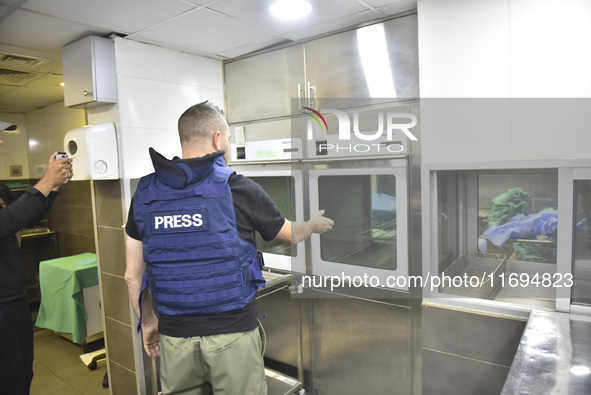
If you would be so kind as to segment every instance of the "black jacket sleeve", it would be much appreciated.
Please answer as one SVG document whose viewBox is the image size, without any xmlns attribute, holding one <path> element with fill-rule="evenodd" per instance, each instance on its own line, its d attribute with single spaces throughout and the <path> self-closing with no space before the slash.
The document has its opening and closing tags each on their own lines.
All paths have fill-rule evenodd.
<svg viewBox="0 0 591 395">
<path fill-rule="evenodd" d="M 0 209 L 0 238 L 4 238 L 13 235 L 24 227 L 29 227 L 33 226 L 41 220 L 50 211 L 54 201 L 57 196 L 57 192 L 51 192 L 47 198 L 35 188 L 29 188 L 25 193 L 4 208 Z"/>
</svg>

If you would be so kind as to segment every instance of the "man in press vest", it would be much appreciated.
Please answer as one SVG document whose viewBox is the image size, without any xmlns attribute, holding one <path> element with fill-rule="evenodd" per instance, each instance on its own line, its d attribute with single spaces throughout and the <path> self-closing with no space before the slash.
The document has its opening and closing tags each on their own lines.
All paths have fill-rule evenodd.
<svg viewBox="0 0 591 395">
<path fill-rule="evenodd" d="M 150 153 L 155 172 L 141 179 L 132 200 L 127 223 L 127 268 L 125 276 L 135 312 L 140 318 L 145 350 L 149 356 L 161 356 L 161 382 L 163 393 L 236 394 L 266 395 L 267 391 L 262 352 L 262 342 L 254 299 L 257 289 L 265 284 L 261 271 L 262 259 L 256 248 L 255 230 L 266 240 L 276 239 L 286 243 L 296 244 L 314 233 L 322 233 L 332 228 L 333 222 L 319 213 L 307 222 L 291 222 L 284 217 L 259 185 L 227 168 L 230 135 L 228 125 L 221 111 L 208 101 L 188 108 L 179 119 L 178 126 L 183 159 L 168 160 L 151 148 Z M 144 298 L 146 286 L 151 293 L 151 298 Z"/>
</svg>

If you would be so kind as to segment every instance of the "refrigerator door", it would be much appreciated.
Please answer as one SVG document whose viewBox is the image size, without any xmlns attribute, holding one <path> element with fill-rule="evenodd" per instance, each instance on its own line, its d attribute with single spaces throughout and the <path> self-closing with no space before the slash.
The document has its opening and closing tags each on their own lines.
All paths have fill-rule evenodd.
<svg viewBox="0 0 591 395">
<path fill-rule="evenodd" d="M 405 160 L 392 161 L 399 167 L 375 168 L 349 168 L 318 170 L 310 170 L 310 209 L 312 215 L 319 210 L 325 210 L 325 215 L 335 221 L 333 230 L 320 235 L 313 234 L 311 240 L 312 274 L 322 276 L 333 276 L 350 278 L 356 286 L 360 283 L 365 286 L 397 288 L 406 290 L 410 287 L 407 282 L 408 268 L 408 244 L 407 235 L 408 209 Z"/>
</svg>

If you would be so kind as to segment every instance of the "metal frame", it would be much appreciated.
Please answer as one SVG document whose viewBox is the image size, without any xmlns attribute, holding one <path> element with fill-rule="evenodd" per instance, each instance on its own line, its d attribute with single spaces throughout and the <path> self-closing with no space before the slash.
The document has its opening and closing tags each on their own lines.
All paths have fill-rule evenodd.
<svg viewBox="0 0 591 395">
<path fill-rule="evenodd" d="M 385 285 L 385 278 L 389 276 L 402 277 L 407 278 L 409 257 L 408 246 L 408 235 L 405 230 L 408 229 L 408 215 L 406 161 L 399 160 L 390 162 L 388 167 L 375 166 L 371 167 L 339 168 L 320 169 L 316 168 L 309 170 L 309 181 L 310 211 L 315 212 L 321 209 L 317 198 L 319 190 L 318 181 L 319 177 L 325 176 L 376 175 L 393 175 L 396 179 L 396 213 L 397 227 L 404 231 L 397 233 L 397 257 L 398 267 L 394 270 L 389 270 L 351 265 L 335 262 L 324 261 L 321 257 L 320 248 L 320 238 L 319 234 L 313 234 L 310 241 L 311 251 L 312 275 L 334 275 L 345 271 L 347 276 L 353 277 L 358 276 L 362 277 L 366 274 L 379 277 L 382 285 Z M 398 288 L 399 289 L 408 290 L 409 286 Z"/>
<path fill-rule="evenodd" d="M 570 169 L 571 171 L 565 172 L 564 179 L 565 177 L 564 185 L 561 185 L 561 192 L 565 195 L 564 199 L 570 199 L 570 202 L 574 202 L 574 182 L 580 180 L 591 180 L 591 163 L 589 167 L 581 167 Z M 560 299 L 560 305 L 564 310 L 574 314 L 580 315 L 591 316 L 591 306 L 579 305 L 572 305 L 572 292 L 567 292 L 571 290 L 564 289 L 557 293 L 557 305 Z M 576 220 L 574 216 L 574 209 L 567 212 L 570 217 L 569 223 L 572 225 L 567 229 L 560 228 L 560 232 L 563 232 L 568 235 L 563 242 L 566 244 L 570 239 L 571 243 L 571 256 L 572 270 L 574 273 L 574 255 L 572 254 L 574 221 Z M 566 301 L 568 301 L 568 306 L 566 306 Z"/>
</svg>

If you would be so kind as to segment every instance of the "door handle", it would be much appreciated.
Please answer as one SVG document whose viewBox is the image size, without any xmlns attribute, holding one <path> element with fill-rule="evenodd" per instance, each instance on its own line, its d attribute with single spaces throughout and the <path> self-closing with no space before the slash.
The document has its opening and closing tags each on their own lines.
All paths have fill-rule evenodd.
<svg viewBox="0 0 591 395">
<path fill-rule="evenodd" d="M 302 94 L 303 90 L 302 85 L 298 83 L 297 86 L 298 107 L 298 110 L 300 110 L 303 108 L 302 103 Z"/>
<path fill-rule="evenodd" d="M 315 89 L 316 91 L 315 85 L 310 83 L 311 82 L 307 82 L 307 88 L 308 106 L 311 108 L 315 108 Z"/>
</svg>

